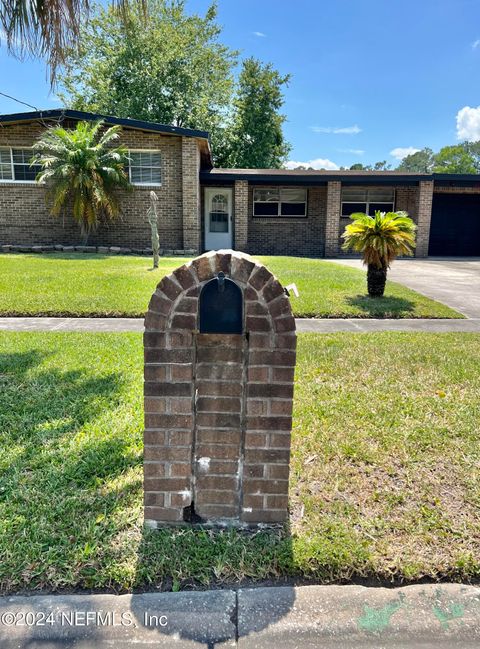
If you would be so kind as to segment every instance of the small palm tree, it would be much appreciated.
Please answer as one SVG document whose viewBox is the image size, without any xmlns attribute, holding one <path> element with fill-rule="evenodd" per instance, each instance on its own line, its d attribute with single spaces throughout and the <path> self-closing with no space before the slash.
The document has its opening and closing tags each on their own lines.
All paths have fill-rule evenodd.
<svg viewBox="0 0 480 649">
<path fill-rule="evenodd" d="M 415 234 L 416 226 L 406 212 L 384 212 L 376 211 L 373 217 L 363 213 L 355 213 L 350 216 L 354 223 L 348 224 L 342 236 L 345 240 L 342 249 L 361 252 L 363 256 L 363 263 L 368 266 L 367 279 L 368 294 L 373 297 L 383 296 L 385 287 L 388 268 L 393 260 L 400 255 L 412 256 L 415 245 Z"/>
<path fill-rule="evenodd" d="M 112 147 L 112 143 L 119 138 L 120 126 L 114 126 L 101 133 L 103 122 L 99 121 L 95 123 L 79 122 L 73 131 L 59 126 L 49 128 L 34 146 L 35 154 L 31 163 L 41 165 L 42 169 L 36 177 L 37 182 L 47 184 L 47 200 L 51 201 L 51 215 L 58 216 L 70 203 L 73 216 L 80 226 L 82 234 L 86 237 L 97 228 L 101 219 L 114 220 L 120 215 L 120 209 L 116 192 L 118 188 L 129 189 L 130 185 L 125 168 L 128 158 L 128 151 L 124 146 Z"/>
</svg>

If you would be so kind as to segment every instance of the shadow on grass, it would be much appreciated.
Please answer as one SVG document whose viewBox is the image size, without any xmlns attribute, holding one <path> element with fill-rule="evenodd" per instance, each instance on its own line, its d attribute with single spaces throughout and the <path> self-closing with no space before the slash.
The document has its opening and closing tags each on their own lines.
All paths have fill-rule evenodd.
<svg viewBox="0 0 480 649">
<path fill-rule="evenodd" d="M 152 613 L 156 613 L 155 606 L 168 615 L 168 626 L 155 628 L 160 636 L 174 636 L 205 645 L 206 649 L 213 649 L 218 645 L 238 637 L 260 632 L 284 617 L 294 607 L 295 589 L 288 585 L 274 591 L 254 588 L 239 595 L 233 592 L 246 582 L 254 587 L 256 581 L 277 579 L 292 573 L 293 561 L 292 538 L 288 527 L 272 529 L 213 529 L 189 526 L 180 528 L 166 527 L 156 530 L 144 529 L 138 552 L 136 583 L 150 590 L 165 590 L 194 589 L 198 591 L 214 583 L 214 589 L 221 588 L 230 592 L 219 593 L 219 598 L 200 592 L 156 595 L 154 603 L 140 596 L 131 600 L 131 609 L 139 627 L 144 624 L 153 603 Z M 230 604 L 230 620 L 225 621 L 224 608 Z M 242 608 L 242 619 L 239 618 L 239 604 Z M 159 638 L 159 646 L 164 646 L 163 641 Z M 183 580 L 181 575 L 191 575 Z"/>
<path fill-rule="evenodd" d="M 21 588 L 54 590 L 67 587 L 94 587 L 98 585 L 103 557 L 115 532 L 115 511 L 129 508 L 133 499 L 138 498 L 139 480 L 124 480 L 122 475 L 141 463 L 139 439 L 133 440 L 127 424 L 112 425 L 104 415 L 115 417 L 115 409 L 122 401 L 123 378 L 120 373 L 112 372 L 94 376 L 87 370 L 63 370 L 56 368 L 44 368 L 39 364 L 47 355 L 39 349 L 27 352 L 0 355 L 0 548 L 0 556 L 6 557 L 0 565 L 0 590 L 17 590 Z"/>
<path fill-rule="evenodd" d="M 135 423 L 134 440 L 128 424 L 116 420 L 116 408 L 125 398 L 122 374 L 112 372 L 96 375 L 87 369 L 62 369 L 41 365 L 49 356 L 40 349 L 0 355 L 0 441 L 0 556 L 6 558 L 0 564 L 0 590 L 11 592 L 23 589 L 52 591 L 76 588 L 122 588 L 122 566 L 129 561 L 133 571 L 130 583 L 138 588 L 152 590 L 172 590 L 208 587 L 211 583 L 228 589 L 216 603 L 212 599 L 184 593 L 179 598 L 171 593 L 152 603 L 151 614 L 170 613 L 168 626 L 157 628 L 159 642 L 170 642 L 175 633 L 186 639 L 193 639 L 209 648 L 236 637 L 237 596 L 233 591 L 239 582 L 273 579 L 292 572 L 292 540 L 288 530 L 266 530 L 248 531 L 232 529 L 168 528 L 157 531 L 145 530 L 137 537 L 141 475 L 136 469 L 141 463 L 141 433 Z M 288 613 L 295 599 L 294 588 L 285 588 L 275 602 L 256 600 L 247 633 L 264 629 Z M 132 599 L 131 611 L 140 624 L 145 625 L 146 599 Z M 223 606 L 228 600 L 232 618 L 225 618 Z M 214 617 L 219 624 L 209 624 Z"/>
<path fill-rule="evenodd" d="M 346 303 L 360 309 L 366 314 L 371 317 L 395 317 L 407 313 L 413 313 L 415 310 L 415 304 L 410 300 L 393 296 L 373 297 L 366 295 L 358 295 L 354 297 L 348 297 L 345 299 Z"/>
<path fill-rule="evenodd" d="M 40 350 L 31 350 L 33 351 L 25 352 L 0 353 L 0 380 L 7 382 L 7 380 L 11 380 L 10 374 L 23 375 L 31 368 L 40 364 L 49 354 Z"/>
</svg>

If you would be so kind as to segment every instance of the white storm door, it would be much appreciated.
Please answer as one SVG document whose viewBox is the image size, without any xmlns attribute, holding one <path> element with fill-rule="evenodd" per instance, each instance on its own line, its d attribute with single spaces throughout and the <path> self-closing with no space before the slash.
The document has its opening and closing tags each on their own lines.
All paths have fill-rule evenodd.
<svg viewBox="0 0 480 649">
<path fill-rule="evenodd" d="M 228 249 L 232 248 L 232 189 L 220 188 L 205 188 L 205 249 L 209 250 Z"/>
</svg>

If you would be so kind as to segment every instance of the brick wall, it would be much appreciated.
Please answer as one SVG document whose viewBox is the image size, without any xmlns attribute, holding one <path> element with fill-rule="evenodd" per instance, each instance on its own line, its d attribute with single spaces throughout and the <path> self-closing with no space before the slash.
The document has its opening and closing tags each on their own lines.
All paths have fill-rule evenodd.
<svg viewBox="0 0 480 649">
<path fill-rule="evenodd" d="M 242 180 L 236 180 L 234 187 L 234 249 L 241 251 L 246 251 L 248 248 L 248 222 L 249 194 L 248 181 Z"/>
<path fill-rule="evenodd" d="M 121 192 L 122 218 L 114 224 L 100 226 L 99 230 L 89 238 L 89 244 L 143 248 L 151 246 L 150 227 L 145 218 L 149 203 L 149 192 L 153 189 L 158 195 L 160 247 L 175 249 L 188 247 L 183 241 L 184 196 L 190 197 L 190 188 L 185 189 L 182 185 L 182 138 L 124 128 L 120 142 L 133 149 L 159 149 L 162 154 L 162 187 L 137 187 L 130 193 Z M 45 203 L 45 189 L 34 184 L 1 182 L 0 187 L 0 244 L 27 245 L 47 245 L 56 244 L 75 245 L 83 243 L 78 227 L 68 213 L 63 217 L 54 220 Z M 47 126 L 36 123 L 0 126 L 0 146 L 31 147 Z M 194 178 L 198 187 L 198 169 Z M 196 141 L 192 139 L 192 146 L 197 147 Z M 64 123 L 68 128 L 74 124 Z"/>
<path fill-rule="evenodd" d="M 182 151 L 182 171 L 181 176 L 182 198 L 183 238 L 184 243 L 183 247 L 200 252 L 201 244 L 200 185 L 199 187 L 200 153 L 196 140 L 186 137 L 182 137 L 181 149 Z"/>
<path fill-rule="evenodd" d="M 398 211 L 406 211 L 411 218 L 416 222 L 418 221 L 418 202 L 419 190 L 418 186 L 400 186 L 395 188 L 395 209 Z"/>
<path fill-rule="evenodd" d="M 307 218 L 287 218 L 253 217 L 253 195 L 254 187 L 250 185 L 248 204 L 248 236 L 247 251 L 252 254 L 265 254 L 320 257 L 324 255 L 327 201 L 327 192 L 325 186 L 307 187 Z"/>
<path fill-rule="evenodd" d="M 290 440 L 296 341 L 295 324 L 289 301 L 278 282 L 265 267 L 241 253 L 213 252 L 199 257 L 162 280 L 151 300 L 145 323 L 145 446 L 144 454 L 145 520 L 151 526 L 192 523 L 245 525 L 284 522 L 287 516 Z M 241 288 L 243 299 L 243 334 L 216 334 L 198 333 L 199 296 L 202 289 L 221 270 Z"/>
<path fill-rule="evenodd" d="M 415 253 L 415 257 L 427 257 L 428 253 L 432 205 L 433 193 L 433 181 L 419 181 L 418 205 L 417 226 L 417 243 Z"/>
<path fill-rule="evenodd" d="M 443 193 L 466 194 L 476 194 L 480 193 L 480 186 L 471 187 L 449 186 L 442 186 L 434 185 L 433 192 L 436 193 Z"/>
<path fill-rule="evenodd" d="M 326 222 L 325 245 L 325 257 L 333 257 L 337 255 L 339 250 L 339 236 L 341 205 L 341 181 L 329 181 L 327 185 L 327 211 Z"/>
</svg>

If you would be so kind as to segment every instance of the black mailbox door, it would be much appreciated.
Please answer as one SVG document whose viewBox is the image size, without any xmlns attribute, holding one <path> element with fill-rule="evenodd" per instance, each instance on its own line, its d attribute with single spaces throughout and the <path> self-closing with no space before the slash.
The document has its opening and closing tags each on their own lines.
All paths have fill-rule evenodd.
<svg viewBox="0 0 480 649">
<path fill-rule="evenodd" d="M 219 273 L 218 277 L 209 281 L 203 288 L 200 295 L 200 333 L 241 334 L 243 331 L 243 296 L 240 287 L 233 281 L 224 277 L 223 273 Z"/>
</svg>

